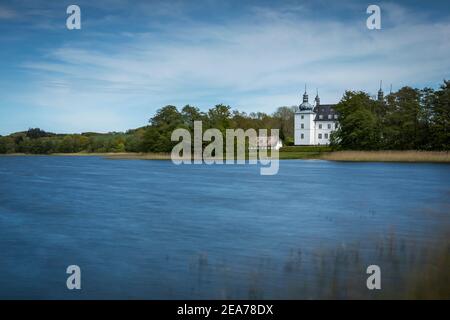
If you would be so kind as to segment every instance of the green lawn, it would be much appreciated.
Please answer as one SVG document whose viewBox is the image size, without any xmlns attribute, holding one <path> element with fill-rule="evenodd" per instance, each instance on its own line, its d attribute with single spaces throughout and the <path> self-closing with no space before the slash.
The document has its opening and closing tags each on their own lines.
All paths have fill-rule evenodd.
<svg viewBox="0 0 450 320">
<path fill-rule="evenodd" d="M 319 152 L 309 152 L 296 151 L 292 152 L 280 152 L 279 154 L 279 158 L 282 159 L 319 159 L 320 157 L 323 153 Z"/>
</svg>

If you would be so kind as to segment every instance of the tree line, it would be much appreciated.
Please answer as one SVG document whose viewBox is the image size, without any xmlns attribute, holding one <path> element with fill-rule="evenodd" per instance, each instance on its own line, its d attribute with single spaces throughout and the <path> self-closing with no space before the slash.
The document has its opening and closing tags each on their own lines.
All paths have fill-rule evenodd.
<svg viewBox="0 0 450 320">
<path fill-rule="evenodd" d="M 38 128 L 33 128 L 23 132 L 19 132 L 0 138 L 0 153 L 17 153 L 38 154 L 69 153 L 86 152 L 90 153 L 119 152 L 170 152 L 176 143 L 171 141 L 171 132 L 177 128 L 187 128 L 193 135 L 193 127 L 194 121 L 202 121 L 204 130 L 211 128 L 217 128 L 224 133 L 227 128 L 241 128 L 245 130 L 250 128 L 259 129 L 280 129 L 280 137 L 289 144 L 293 144 L 294 118 L 295 107 L 279 107 L 275 113 L 269 115 L 261 112 L 248 114 L 236 110 L 232 110 L 230 106 L 219 104 L 205 112 L 194 106 L 186 105 L 180 111 L 176 106 L 168 105 L 158 110 L 150 120 L 148 125 L 140 128 L 128 130 L 127 132 L 115 132 L 104 134 L 91 132 L 79 134 L 58 134 L 47 132 Z"/>
<path fill-rule="evenodd" d="M 450 150 L 450 81 L 445 80 L 437 91 L 430 88 L 416 89 L 406 86 L 397 91 L 388 95 L 382 101 L 371 99 L 367 93 L 347 91 L 340 102 L 336 105 L 336 110 L 339 114 L 339 127 L 331 136 L 331 144 L 334 148 L 357 150 Z"/>
<path fill-rule="evenodd" d="M 429 88 L 419 89 L 405 87 L 388 95 L 381 101 L 372 99 L 368 93 L 359 91 L 346 91 L 335 110 L 339 113 L 339 127 L 331 136 L 331 144 L 334 149 L 374 150 L 450 150 L 450 81 L 445 81 L 437 91 Z M 279 129 L 280 136 L 285 146 L 293 145 L 295 106 L 287 107 L 280 107 L 272 114 L 258 112 L 249 114 L 232 109 L 227 105 L 219 104 L 204 112 L 195 106 L 187 105 L 180 110 L 175 106 L 169 105 L 159 109 L 146 126 L 124 132 L 113 132 L 105 134 L 90 132 L 79 134 L 55 134 L 36 128 L 0 137 L 0 153 L 23 153 L 38 154 L 92 152 L 170 152 L 176 143 L 171 141 L 172 131 L 177 128 L 186 128 L 192 133 L 194 121 L 202 121 L 204 130 L 217 127 L 224 135 L 226 129 Z"/>
</svg>

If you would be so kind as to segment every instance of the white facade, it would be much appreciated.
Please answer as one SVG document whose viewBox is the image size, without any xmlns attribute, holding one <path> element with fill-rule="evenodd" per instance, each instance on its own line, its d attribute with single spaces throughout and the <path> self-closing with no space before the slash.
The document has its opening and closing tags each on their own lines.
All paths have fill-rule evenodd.
<svg viewBox="0 0 450 320">
<path fill-rule="evenodd" d="M 330 142 L 331 133 L 336 130 L 338 123 L 338 115 L 335 110 L 335 105 L 321 105 L 318 94 L 315 99 L 315 107 L 308 103 L 308 96 L 305 89 L 305 93 L 303 96 L 303 101 L 296 111 L 294 121 L 295 130 L 294 141 L 294 145 L 328 145 Z"/>
<path fill-rule="evenodd" d="M 315 116 L 314 112 L 310 111 L 303 111 L 301 112 L 296 112 L 294 120 L 295 131 L 295 135 L 294 140 L 295 145 L 315 145 L 315 124 L 314 120 Z"/>
<path fill-rule="evenodd" d="M 316 140 L 314 144 L 315 145 L 328 145 L 330 142 L 331 133 L 336 129 L 337 122 L 335 121 L 315 121 L 315 132 Z"/>
</svg>

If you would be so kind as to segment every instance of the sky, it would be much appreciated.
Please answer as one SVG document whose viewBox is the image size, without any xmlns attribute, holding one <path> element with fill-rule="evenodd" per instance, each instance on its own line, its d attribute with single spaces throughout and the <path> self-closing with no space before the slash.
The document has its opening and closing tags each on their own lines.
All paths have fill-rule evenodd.
<svg viewBox="0 0 450 320">
<path fill-rule="evenodd" d="M 0 136 L 37 127 L 52 132 L 67 133 L 123 131 L 145 125 L 158 109 L 169 104 L 180 108 L 187 104 L 196 106 L 204 111 L 221 102 L 241 111 L 273 113 L 279 106 L 299 105 L 306 83 L 310 99 L 314 99 L 317 88 L 322 103 L 337 103 L 346 90 L 363 90 L 374 95 L 379 87 L 379 81 L 383 79 L 383 88 L 387 93 L 391 83 L 395 91 L 403 86 L 437 88 L 450 74 L 450 7 L 447 1 L 301 1 L 241 1 L 211 0 L 187 1 L 127 1 L 123 0 L 89 1 L 0 0 Z M 377 4 L 381 10 L 381 30 L 369 30 L 366 26 L 367 6 Z M 66 29 L 67 6 L 77 4 L 81 10 L 81 30 Z"/>
</svg>

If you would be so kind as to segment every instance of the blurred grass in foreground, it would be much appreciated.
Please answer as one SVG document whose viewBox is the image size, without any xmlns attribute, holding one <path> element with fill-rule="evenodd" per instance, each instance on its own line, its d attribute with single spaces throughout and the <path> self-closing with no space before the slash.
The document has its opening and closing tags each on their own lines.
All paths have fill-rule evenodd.
<svg viewBox="0 0 450 320">
<path fill-rule="evenodd" d="M 285 259 L 265 256 L 250 260 L 251 271 L 242 278 L 234 278 L 242 272 L 238 266 L 210 259 L 207 252 L 199 252 L 197 256 L 193 256 L 189 264 L 189 268 L 196 278 L 202 280 L 197 284 L 201 287 L 208 285 L 211 281 L 219 283 L 220 292 L 211 292 L 211 297 L 223 299 L 419 299 L 450 299 L 450 240 L 448 233 L 438 241 L 427 239 L 400 238 L 392 231 L 377 239 L 370 239 L 364 242 L 338 243 L 334 248 L 320 246 L 312 248 L 303 247 L 293 248 L 285 254 Z M 369 290 L 365 285 L 369 276 L 366 272 L 367 267 L 373 264 L 381 267 L 381 290 Z"/>
</svg>

